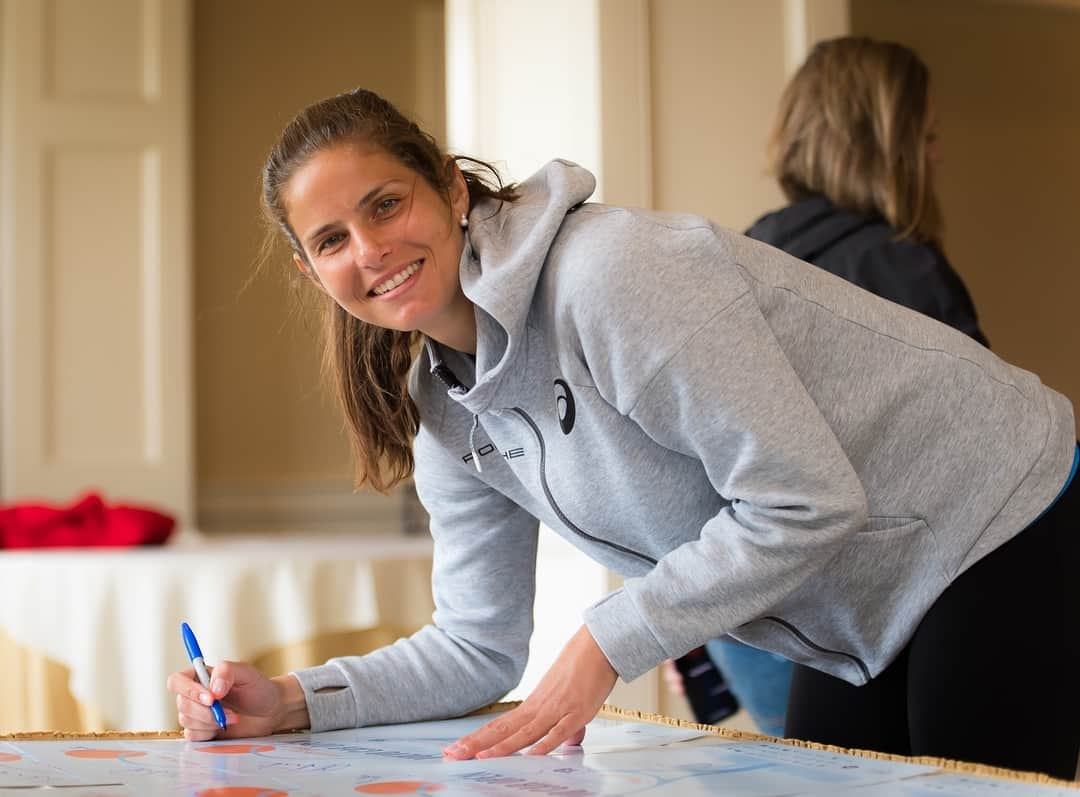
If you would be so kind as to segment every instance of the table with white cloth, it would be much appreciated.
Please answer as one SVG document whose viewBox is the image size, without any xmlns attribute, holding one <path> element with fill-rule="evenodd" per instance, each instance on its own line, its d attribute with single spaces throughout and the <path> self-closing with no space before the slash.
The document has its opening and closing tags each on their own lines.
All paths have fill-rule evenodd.
<svg viewBox="0 0 1080 797">
<path fill-rule="evenodd" d="M 367 652 L 412 632 L 431 620 L 431 538 L 350 536 L 338 534 L 201 535 L 185 531 L 164 546 L 127 549 L 73 549 L 0 552 L 0 732 L 35 730 L 68 731 L 155 730 L 177 728 L 175 698 L 164 689 L 168 673 L 189 666 L 179 630 L 182 620 L 191 624 L 209 664 L 224 659 L 251 661 L 269 676 L 319 663 L 332 656 Z"/>
</svg>

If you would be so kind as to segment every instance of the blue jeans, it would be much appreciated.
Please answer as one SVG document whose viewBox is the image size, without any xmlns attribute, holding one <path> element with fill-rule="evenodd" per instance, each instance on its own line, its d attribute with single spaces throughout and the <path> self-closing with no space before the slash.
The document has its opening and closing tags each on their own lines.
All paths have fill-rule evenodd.
<svg viewBox="0 0 1080 797">
<path fill-rule="evenodd" d="M 790 661 L 778 655 L 743 644 L 729 637 L 707 641 L 706 647 L 711 658 L 721 671 L 729 686 L 741 706 L 747 710 L 762 733 L 779 737 L 784 736 L 784 725 L 793 666 Z"/>
</svg>

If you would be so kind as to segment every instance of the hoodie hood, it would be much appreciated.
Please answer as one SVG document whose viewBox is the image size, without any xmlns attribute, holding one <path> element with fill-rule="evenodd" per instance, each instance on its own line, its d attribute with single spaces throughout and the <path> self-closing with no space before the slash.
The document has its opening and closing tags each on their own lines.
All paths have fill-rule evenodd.
<svg viewBox="0 0 1080 797">
<path fill-rule="evenodd" d="M 762 217 L 745 233 L 750 237 L 781 249 L 802 260 L 814 263 L 818 256 L 834 247 L 842 240 L 869 226 L 885 224 L 879 219 L 869 219 L 838 207 L 822 195 L 812 195 Z"/>
<path fill-rule="evenodd" d="M 584 202 L 595 191 L 596 179 L 589 171 L 569 161 L 555 159 L 517 187 L 519 198 L 512 203 L 484 200 L 471 209 L 465 246 L 460 263 L 460 280 L 464 294 L 475 306 L 477 326 L 476 383 L 465 393 L 459 392 L 452 394 L 473 413 L 480 413 L 489 408 L 524 349 L 526 323 L 539 276 L 566 214 Z M 458 371 L 457 359 L 442 347 L 441 354 L 448 359 L 451 370 Z M 464 382 L 464 374 L 456 374 Z"/>
</svg>

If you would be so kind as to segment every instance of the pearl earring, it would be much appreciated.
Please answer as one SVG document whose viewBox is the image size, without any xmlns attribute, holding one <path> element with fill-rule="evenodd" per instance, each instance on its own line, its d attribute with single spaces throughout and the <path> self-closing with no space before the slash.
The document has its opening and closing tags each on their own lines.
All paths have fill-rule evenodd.
<svg viewBox="0 0 1080 797">
<path fill-rule="evenodd" d="M 467 215 L 463 213 L 459 220 L 459 224 L 462 229 L 468 229 L 469 221 Z"/>
</svg>

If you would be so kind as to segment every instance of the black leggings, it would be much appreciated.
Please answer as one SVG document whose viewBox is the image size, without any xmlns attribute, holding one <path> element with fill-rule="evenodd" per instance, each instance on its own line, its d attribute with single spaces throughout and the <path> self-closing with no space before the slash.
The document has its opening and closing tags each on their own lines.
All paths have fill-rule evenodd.
<svg viewBox="0 0 1080 797">
<path fill-rule="evenodd" d="M 786 737 L 910 756 L 938 756 L 1043 773 L 1069 780 L 1075 777 L 1080 749 L 1080 473 L 1062 497 L 1034 524 L 967 570 L 939 597 L 896 660 L 868 684 L 858 687 L 802 665 L 795 665 L 785 729 Z"/>
</svg>

